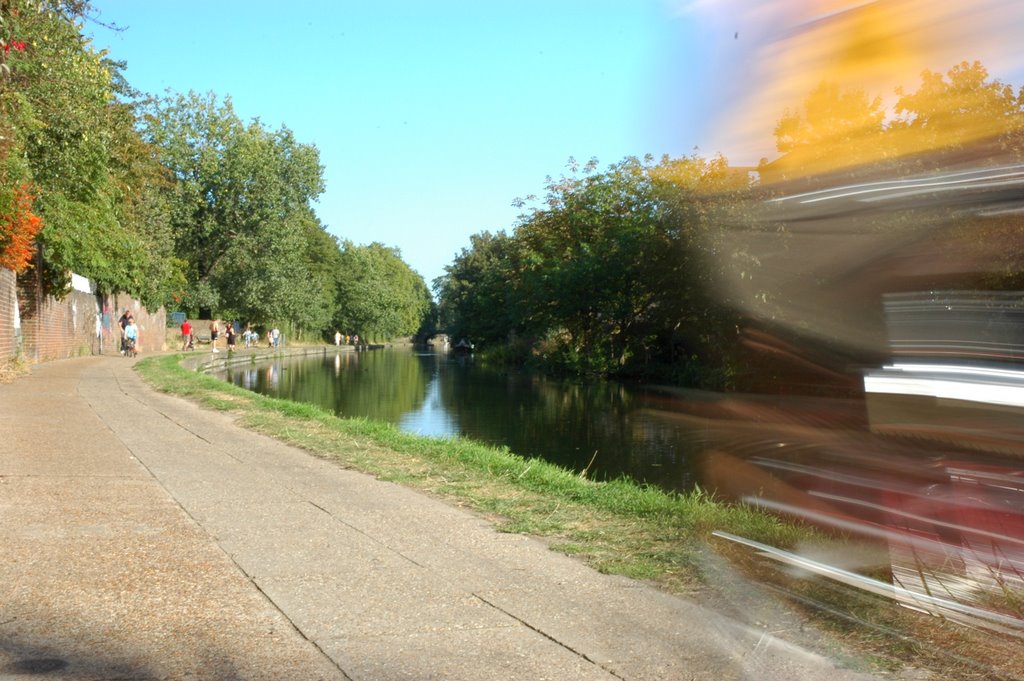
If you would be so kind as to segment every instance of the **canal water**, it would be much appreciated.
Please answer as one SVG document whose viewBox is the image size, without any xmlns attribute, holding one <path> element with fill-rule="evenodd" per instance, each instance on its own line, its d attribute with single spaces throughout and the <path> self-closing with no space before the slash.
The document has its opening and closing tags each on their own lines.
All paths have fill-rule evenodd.
<svg viewBox="0 0 1024 681">
<path fill-rule="evenodd" d="M 668 405 L 680 399 L 671 392 L 610 382 L 574 383 L 517 372 L 500 371 L 482 366 L 469 356 L 399 349 L 362 352 L 328 352 L 322 357 L 289 359 L 227 369 L 227 381 L 269 396 L 319 405 L 342 417 L 359 417 L 390 422 L 406 432 L 437 437 L 463 436 L 493 445 L 506 446 L 516 454 L 544 459 L 596 479 L 612 479 L 624 476 L 670 490 L 689 491 L 697 481 L 696 460 L 703 446 L 700 429 L 681 420 Z"/>
</svg>

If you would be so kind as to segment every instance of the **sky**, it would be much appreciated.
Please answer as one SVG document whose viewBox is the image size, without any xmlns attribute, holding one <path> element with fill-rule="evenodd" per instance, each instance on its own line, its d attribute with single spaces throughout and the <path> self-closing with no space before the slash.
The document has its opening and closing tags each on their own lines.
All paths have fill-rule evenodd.
<svg viewBox="0 0 1024 681">
<path fill-rule="evenodd" d="M 752 0 L 328 0 L 92 0 L 97 19 L 119 31 L 89 21 L 84 29 L 97 49 L 109 49 L 111 58 L 128 62 L 125 77 L 137 89 L 152 94 L 195 91 L 229 97 L 242 120 L 257 118 L 269 129 L 288 126 L 300 142 L 318 147 L 327 188 L 314 207 L 329 233 L 361 245 L 376 241 L 399 249 L 404 260 L 430 284 L 479 231 L 512 230 L 522 209 L 512 206 L 515 198 L 543 194 L 546 177 L 565 174 L 570 156 L 581 163 L 597 157 L 601 169 L 628 156 L 723 153 L 733 164 L 752 164 L 773 153 L 770 128 L 786 106 L 795 106 L 792 87 L 772 100 L 756 99 L 791 61 L 776 58 L 792 26 L 810 23 L 851 1 L 759 2 Z M 1014 45 L 1023 25 L 1005 22 L 997 26 Z M 975 6 L 1009 6 L 1019 0 L 978 0 Z M 989 23 L 987 46 L 995 51 L 1002 43 Z M 910 63 L 945 70 L 951 61 Z M 963 28 L 963 16 L 950 16 L 947 23 Z M 943 6 L 945 0 L 929 0 L 928 7 Z"/>
<path fill-rule="evenodd" d="M 546 176 L 559 177 L 571 156 L 583 163 L 596 156 L 602 168 L 629 155 L 690 154 L 697 143 L 697 121 L 688 108 L 668 113 L 659 108 L 673 102 L 666 92 L 674 88 L 700 89 L 702 77 L 666 67 L 668 60 L 678 58 L 678 44 L 697 39 L 670 3 L 654 0 L 545 0 L 433 2 L 297 0 L 287 3 L 252 0 L 94 0 L 98 20 L 124 29 L 113 32 L 91 22 L 85 29 L 96 47 L 127 63 L 126 78 L 137 89 L 153 94 L 194 91 L 229 96 L 242 119 L 259 118 L 270 130 L 287 125 L 299 141 L 318 147 L 327 185 L 315 209 L 330 233 L 363 245 L 375 241 L 400 249 L 403 259 L 430 284 L 477 232 L 511 230 L 521 209 L 511 206 L 515 198 L 543 192 Z M 679 77 L 693 82 L 669 83 Z"/>
</svg>

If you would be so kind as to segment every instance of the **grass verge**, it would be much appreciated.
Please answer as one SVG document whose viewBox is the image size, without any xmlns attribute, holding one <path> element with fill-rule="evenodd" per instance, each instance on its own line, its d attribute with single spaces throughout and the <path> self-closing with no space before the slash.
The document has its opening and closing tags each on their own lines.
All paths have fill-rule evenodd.
<svg viewBox="0 0 1024 681">
<path fill-rule="evenodd" d="M 710 540 L 711 531 L 720 530 L 781 548 L 825 539 L 810 528 L 790 523 L 752 508 L 724 503 L 699 490 L 678 495 L 625 480 L 596 482 L 538 459 L 526 459 L 508 451 L 460 438 L 438 439 L 406 434 L 389 424 L 357 419 L 342 419 L 314 406 L 269 398 L 179 366 L 180 354 L 147 358 L 136 365 L 140 374 L 158 390 L 190 399 L 207 408 L 230 412 L 242 425 L 348 467 L 435 495 L 488 516 L 501 531 L 524 533 L 544 539 L 552 549 L 578 557 L 601 572 L 645 580 L 671 592 L 692 595 L 713 606 L 756 621 L 784 618 L 777 605 L 785 600 L 804 618 L 787 633 L 836 657 L 852 643 L 859 654 L 851 666 L 862 666 L 867 658 L 872 669 L 895 670 L 908 664 L 933 669 L 938 678 L 1020 678 L 1017 667 L 993 662 L 1008 659 L 998 639 L 896 607 L 888 601 L 837 589 L 830 582 L 777 570 L 749 552 Z M 818 629 L 836 635 L 817 638 Z"/>
<path fill-rule="evenodd" d="M 778 546 L 790 546 L 809 531 L 749 508 L 721 503 L 699 490 L 681 496 L 623 479 L 599 483 L 539 459 L 526 459 L 508 451 L 462 438 L 436 439 L 404 433 L 390 424 L 359 419 L 341 419 L 315 406 L 269 398 L 179 366 L 177 355 L 143 359 L 137 366 L 139 373 L 157 389 L 193 400 L 208 408 L 232 412 L 241 425 L 303 448 L 347 467 L 434 494 L 490 516 L 501 530 L 550 538 L 552 547 L 583 558 L 600 571 L 654 580 L 674 591 L 692 591 L 707 581 L 697 556 L 702 542 L 717 528 Z"/>
</svg>

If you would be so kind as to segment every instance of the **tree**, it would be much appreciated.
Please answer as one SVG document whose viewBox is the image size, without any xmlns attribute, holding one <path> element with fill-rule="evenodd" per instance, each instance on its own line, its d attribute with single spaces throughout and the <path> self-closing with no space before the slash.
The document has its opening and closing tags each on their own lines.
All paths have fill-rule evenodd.
<svg viewBox="0 0 1024 681">
<path fill-rule="evenodd" d="M 945 75 L 928 70 L 922 72 L 922 83 L 914 93 L 907 93 L 902 87 L 896 91 L 900 97 L 893 108 L 898 116 L 891 129 L 902 153 L 907 154 L 956 147 L 985 140 L 1001 140 L 1024 129 L 1024 89 L 1017 96 L 1012 87 L 997 80 L 989 80 L 988 72 L 980 62 L 969 63 L 965 61 L 952 67 Z"/>
<path fill-rule="evenodd" d="M 824 173 L 881 159 L 887 155 L 883 134 L 885 113 L 880 97 L 869 98 L 862 90 L 843 89 L 839 83 L 823 81 L 810 92 L 799 109 L 786 111 L 775 127 L 776 148 L 785 156 L 763 169 L 767 181 L 795 175 L 803 176 Z"/>
<path fill-rule="evenodd" d="M 478 344 L 500 344 L 506 342 L 511 334 L 524 329 L 519 300 L 520 275 L 516 253 L 517 244 L 504 232 L 494 234 L 485 231 L 470 237 L 470 248 L 464 248 L 445 269 L 445 274 L 433 283 L 439 299 L 440 327 L 453 337 L 471 339 Z"/>
<path fill-rule="evenodd" d="M 110 104 L 107 111 L 112 184 L 116 197 L 115 214 L 119 222 L 143 245 L 144 255 L 136 261 L 133 271 L 136 281 L 131 291 L 150 309 L 172 304 L 174 295 L 184 287 L 184 262 L 175 255 L 168 191 L 171 185 L 170 173 L 160 162 L 158 149 L 144 141 L 137 130 L 139 102 L 119 100 Z M 139 96 L 125 83 L 115 80 L 119 94 L 125 98 Z"/>
<path fill-rule="evenodd" d="M 338 277 L 342 264 L 340 247 L 336 238 L 325 230 L 316 217 L 310 213 L 303 219 L 304 245 L 301 267 L 305 272 L 303 276 L 304 287 L 291 297 L 289 316 L 299 328 L 312 332 L 324 332 L 331 337 L 334 330 L 333 322 L 336 313 Z"/>
<path fill-rule="evenodd" d="M 145 138 L 160 149 L 160 160 L 168 167 L 174 180 L 169 192 L 170 214 L 177 256 L 187 263 L 187 280 L 181 303 L 187 309 L 259 321 L 291 321 L 311 331 L 328 319 L 322 310 L 331 298 L 331 291 L 318 292 L 309 286 L 311 238 L 330 248 L 317 232 L 323 231 L 310 203 L 323 191 L 322 168 L 316 146 L 299 143 L 288 128 L 268 132 L 257 119 L 246 125 L 236 116 L 229 98 L 220 103 L 213 93 L 203 96 L 191 92 L 186 95 L 170 94 L 149 104 L 145 117 Z"/>
<path fill-rule="evenodd" d="M 34 198 L 29 184 L 25 183 L 20 186 L 4 189 L 0 198 L 0 266 L 19 273 L 24 271 L 30 264 L 35 251 L 34 239 L 42 227 L 42 219 L 33 212 L 32 206 Z"/>
<path fill-rule="evenodd" d="M 573 163 L 569 175 L 549 182 L 544 200 L 521 218 L 513 235 L 482 233 L 471 238 L 471 247 L 463 250 L 436 284 L 444 326 L 457 335 L 466 335 L 478 342 L 501 344 L 513 341 L 530 346 L 528 354 L 559 370 L 580 374 L 641 374 L 656 362 L 721 356 L 721 306 L 714 306 L 714 258 L 704 257 L 719 241 L 712 237 L 720 211 L 715 205 L 724 193 L 747 188 L 746 174 L 731 171 L 723 158 L 705 160 L 695 158 L 662 160 L 627 158 L 598 174 L 595 162 L 586 165 L 582 177 Z M 689 351 L 682 355 L 676 349 L 684 343 Z"/>
<path fill-rule="evenodd" d="M 402 260 L 398 250 L 376 243 L 361 247 L 347 241 L 342 244 L 337 288 L 338 296 L 335 323 L 336 328 L 368 338 L 387 339 L 415 334 L 431 307 L 431 299 L 423 279 Z"/>
<path fill-rule="evenodd" d="M 122 221 L 124 197 L 120 190 L 127 178 L 115 165 L 115 141 L 133 133 L 133 122 L 117 115 L 115 102 L 117 65 L 91 48 L 78 23 L 90 10 L 88 2 L 7 0 L 0 5 L 0 40 L 4 44 L 0 84 L 0 175 L 9 205 L 11 187 L 25 187 L 36 198 L 33 208 L 44 224 L 39 234 L 43 280 L 48 291 L 59 295 L 66 290 L 71 270 L 92 279 L 101 290 L 140 293 L 144 289 L 140 270 L 147 270 L 151 260 L 146 239 Z"/>
<path fill-rule="evenodd" d="M 539 209 L 517 228 L 516 236 L 530 257 L 522 275 L 526 308 L 532 311 L 527 325 L 543 330 L 556 355 L 563 357 L 563 362 L 587 373 L 606 373 L 627 361 L 633 347 L 634 322 L 644 318 L 651 293 L 645 283 L 643 265 L 657 256 L 647 249 L 653 244 L 658 206 L 651 192 L 649 165 L 635 158 L 628 158 L 600 173 L 548 183 L 547 208 Z"/>
</svg>

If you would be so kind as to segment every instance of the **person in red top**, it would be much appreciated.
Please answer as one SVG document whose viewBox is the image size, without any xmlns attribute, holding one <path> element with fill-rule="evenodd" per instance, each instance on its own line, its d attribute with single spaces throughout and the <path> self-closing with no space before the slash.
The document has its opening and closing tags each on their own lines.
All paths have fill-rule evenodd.
<svg viewBox="0 0 1024 681">
<path fill-rule="evenodd" d="M 183 344 L 182 351 L 186 350 L 190 348 L 190 344 L 192 329 L 190 322 L 186 318 L 181 325 L 181 332 Z"/>
</svg>

